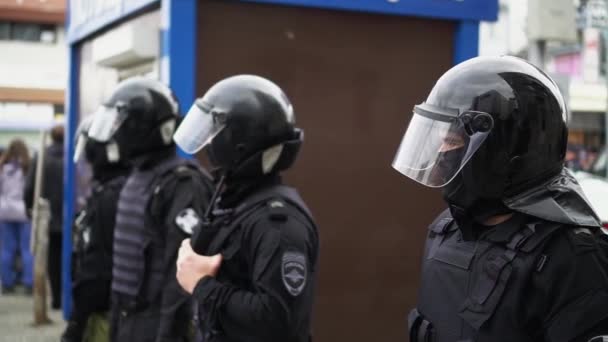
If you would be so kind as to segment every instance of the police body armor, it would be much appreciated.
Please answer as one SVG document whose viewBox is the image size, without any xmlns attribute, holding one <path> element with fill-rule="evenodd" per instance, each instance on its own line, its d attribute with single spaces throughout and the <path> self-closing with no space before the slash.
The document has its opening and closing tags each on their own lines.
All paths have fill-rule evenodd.
<svg viewBox="0 0 608 342">
<path fill-rule="evenodd" d="M 164 244 L 164 227 L 159 227 L 157 222 L 147 213 L 153 196 L 159 192 L 163 185 L 169 180 L 172 173 L 188 168 L 200 170 L 197 166 L 186 160 L 176 157 L 172 157 L 149 169 L 142 170 L 134 169 L 122 190 L 118 205 L 114 242 L 112 291 L 119 294 L 123 303 L 127 297 L 130 301 L 126 309 L 138 309 L 153 301 L 161 292 L 165 275 L 163 260 L 165 251 Z"/>
<path fill-rule="evenodd" d="M 270 205 L 277 200 L 287 204 L 289 208 L 288 215 L 294 219 L 306 225 L 316 227 L 312 214 L 296 190 L 284 185 L 274 185 L 254 193 L 247 198 L 235 208 L 226 210 L 217 209 L 213 210 L 213 222 L 204 225 L 201 229 L 193 238 L 194 242 L 193 249 L 198 253 L 206 255 L 222 254 L 223 258 L 222 268 L 216 277 L 219 281 L 227 281 L 241 288 L 250 288 L 249 270 L 234 257 L 240 249 L 240 228 L 246 226 L 248 222 L 256 222 L 261 214 L 268 215 L 266 211 L 258 210 L 263 206 Z M 197 341 L 211 342 L 222 341 L 223 334 L 212 312 L 196 312 L 194 319 L 195 326 L 201 327 L 202 335 L 197 337 Z M 286 220 L 285 214 L 276 214 L 275 220 Z"/>
<path fill-rule="evenodd" d="M 500 341 L 533 341 L 513 324 L 513 313 L 505 303 L 509 303 L 511 295 L 519 293 L 529 279 L 530 272 L 541 271 L 548 256 L 542 254 L 544 244 L 560 229 L 565 228 L 564 224 L 538 220 L 531 222 L 529 217 L 519 216 L 521 224 L 513 225 L 513 229 L 496 231 L 475 241 L 465 241 L 453 218 L 446 211 L 436 219 L 430 227 L 422 264 L 422 277 L 418 303 L 418 307 L 410 312 L 408 319 L 410 342 L 497 341 L 497 336 L 501 337 Z"/>
<path fill-rule="evenodd" d="M 88 199 L 85 207 L 78 216 L 75 221 L 75 230 L 76 234 L 75 239 L 75 286 L 80 282 L 100 278 L 111 280 L 112 272 L 112 244 L 114 227 L 104 227 L 100 211 L 100 208 L 105 205 L 116 205 L 116 202 L 112 203 L 102 203 L 102 199 L 112 198 L 117 200 L 127 177 L 123 175 L 114 178 L 104 183 L 94 183 L 92 192 Z"/>
</svg>

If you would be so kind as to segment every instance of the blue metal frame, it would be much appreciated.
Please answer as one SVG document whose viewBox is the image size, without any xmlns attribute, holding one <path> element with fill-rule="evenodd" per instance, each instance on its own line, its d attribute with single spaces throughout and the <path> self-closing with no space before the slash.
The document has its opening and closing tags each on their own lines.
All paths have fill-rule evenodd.
<svg viewBox="0 0 608 342">
<path fill-rule="evenodd" d="M 197 65 L 196 61 L 197 49 L 197 0 L 163 0 L 161 4 L 161 16 L 164 22 L 161 58 L 161 79 L 172 89 L 180 104 L 180 108 L 184 115 L 196 98 L 196 73 Z M 190 158 L 192 157 L 178 148 L 178 153 L 183 157 Z"/>
<path fill-rule="evenodd" d="M 373 13 L 414 16 L 443 19 L 460 20 L 493 21 L 497 20 L 498 10 L 498 0 L 396 0 L 392 1 L 388 0 L 242 0 L 240 1 L 284 5 L 323 8 L 339 10 L 347 10 Z"/>
<path fill-rule="evenodd" d="M 66 103 L 66 119 L 64 151 L 64 190 L 63 213 L 62 266 L 62 301 L 63 315 L 66 320 L 70 318 L 72 310 L 72 283 L 71 279 L 72 235 L 72 223 L 74 215 L 75 195 L 75 167 L 72 156 L 74 155 L 74 137 L 79 115 L 79 67 L 80 63 L 79 48 L 77 44 L 69 45 L 69 67 L 68 76 L 69 88 L 66 94 L 65 105 Z"/>
<path fill-rule="evenodd" d="M 479 55 L 479 21 L 461 20 L 456 28 L 454 40 L 453 63 L 455 65 L 461 62 Z"/>
<path fill-rule="evenodd" d="M 69 27 L 67 36 L 67 40 L 71 45 L 87 37 L 128 17 L 146 9 L 158 3 L 161 0 L 123 0 L 118 2 L 116 7 L 105 10 L 98 16 L 90 18 L 80 25 L 75 27 Z M 87 0 L 79 0 L 82 1 L 87 1 L 92 8 L 95 1 Z M 68 0 L 68 9 L 70 6 L 73 0 Z"/>
<path fill-rule="evenodd" d="M 453 64 L 456 64 L 478 55 L 479 20 L 496 20 L 498 12 L 498 0 L 406 0 L 395 2 L 383 0 L 242 0 L 240 1 L 284 5 L 288 5 L 400 15 L 407 15 L 456 20 L 457 26 L 454 36 Z M 72 223 L 74 215 L 75 195 L 75 167 L 71 157 L 74 151 L 74 137 L 79 115 L 79 41 L 133 15 L 160 1 L 160 0 L 123 0 L 119 9 L 75 28 L 70 27 L 68 31 L 69 53 L 69 83 L 66 95 L 66 140 L 65 147 L 63 253 L 62 257 L 63 267 L 62 283 L 63 299 L 63 314 L 67 320 L 71 314 L 71 277 Z M 174 91 L 184 111 L 196 99 L 197 9 L 197 0 L 161 0 L 161 16 L 165 22 L 161 55 L 161 75 Z M 69 7 L 71 0 L 68 0 L 68 10 L 66 23 L 69 28 Z"/>
</svg>

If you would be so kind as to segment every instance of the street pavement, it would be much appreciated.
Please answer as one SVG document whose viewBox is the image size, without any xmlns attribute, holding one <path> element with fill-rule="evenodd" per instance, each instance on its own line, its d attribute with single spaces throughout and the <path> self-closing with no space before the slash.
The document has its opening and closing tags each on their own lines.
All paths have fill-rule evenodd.
<svg viewBox="0 0 608 342">
<path fill-rule="evenodd" d="M 61 311 L 50 309 L 50 302 L 48 306 L 48 311 L 52 324 L 36 327 L 32 327 L 33 319 L 33 300 L 31 296 L 24 295 L 20 288 L 15 294 L 5 295 L 0 294 L 0 342 L 59 342 L 60 336 L 66 324 L 62 317 Z"/>
</svg>

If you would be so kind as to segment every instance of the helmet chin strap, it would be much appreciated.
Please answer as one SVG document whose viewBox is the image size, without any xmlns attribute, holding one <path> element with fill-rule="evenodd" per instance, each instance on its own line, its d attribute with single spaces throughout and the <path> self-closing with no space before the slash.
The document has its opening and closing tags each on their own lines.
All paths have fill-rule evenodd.
<svg viewBox="0 0 608 342">
<path fill-rule="evenodd" d="M 204 219 L 207 223 L 211 221 L 211 214 L 213 209 L 215 205 L 215 203 L 219 195 L 222 191 L 227 177 L 226 176 L 226 172 L 222 171 L 221 170 L 222 173 L 213 193 L 210 201 L 204 214 Z"/>
</svg>

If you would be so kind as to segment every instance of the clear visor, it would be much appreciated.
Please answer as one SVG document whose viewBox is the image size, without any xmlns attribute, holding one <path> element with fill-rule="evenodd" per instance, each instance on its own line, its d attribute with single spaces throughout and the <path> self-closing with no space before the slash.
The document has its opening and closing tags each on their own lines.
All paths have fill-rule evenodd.
<svg viewBox="0 0 608 342">
<path fill-rule="evenodd" d="M 76 143 L 75 150 L 73 158 L 73 162 L 75 163 L 79 162 L 84 152 L 85 146 L 87 141 L 87 137 L 83 134 L 80 134 L 78 138 Z"/>
<path fill-rule="evenodd" d="M 188 112 L 178 128 L 173 137 L 174 140 L 179 147 L 187 153 L 193 154 L 199 151 L 211 142 L 216 135 L 220 133 L 225 126 L 225 118 L 224 114 L 214 112 L 205 108 L 204 104 L 199 102 L 193 105 Z"/>
<path fill-rule="evenodd" d="M 421 110 L 416 107 L 411 121 L 401 143 L 392 165 L 394 169 L 406 176 L 426 186 L 433 187 L 442 187 L 452 181 L 474 154 L 489 134 L 489 130 L 485 132 L 468 133 L 464 125 L 457 115 L 448 115 Z"/>
<path fill-rule="evenodd" d="M 75 150 L 73 160 L 76 164 L 79 161 L 83 154 L 87 141 L 90 128 L 94 117 L 93 115 L 89 115 L 82 119 L 77 129 L 75 134 L 76 138 Z"/>
<path fill-rule="evenodd" d="M 116 107 L 100 106 L 97 111 L 93 115 L 93 120 L 88 132 L 88 136 L 97 141 L 102 142 L 107 142 L 111 139 L 113 135 L 118 129 L 125 119 L 126 115 L 121 115 Z"/>
</svg>

